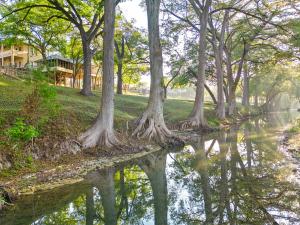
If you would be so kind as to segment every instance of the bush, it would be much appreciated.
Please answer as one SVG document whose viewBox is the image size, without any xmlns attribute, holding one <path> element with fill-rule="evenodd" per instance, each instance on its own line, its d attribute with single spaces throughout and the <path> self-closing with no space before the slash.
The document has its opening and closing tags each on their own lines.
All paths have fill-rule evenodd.
<svg viewBox="0 0 300 225">
<path fill-rule="evenodd" d="M 30 125 L 28 125 L 25 123 L 23 118 L 17 118 L 16 122 L 14 123 L 12 127 L 11 127 L 6 130 L 6 134 L 11 140 L 16 141 L 29 141 L 33 139 L 34 138 L 38 137 L 39 133 L 37 129 Z"/>
</svg>

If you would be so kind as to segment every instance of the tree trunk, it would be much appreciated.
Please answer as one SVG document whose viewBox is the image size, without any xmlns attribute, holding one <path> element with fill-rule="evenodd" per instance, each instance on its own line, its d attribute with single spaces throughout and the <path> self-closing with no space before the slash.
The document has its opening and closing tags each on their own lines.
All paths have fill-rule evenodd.
<svg viewBox="0 0 300 225">
<path fill-rule="evenodd" d="M 226 10 L 222 24 L 221 33 L 219 40 L 219 45 L 217 45 L 217 30 L 214 26 L 212 20 L 209 21 L 212 30 L 213 48 L 215 55 L 216 77 L 217 75 L 217 94 L 218 92 L 217 98 L 218 96 L 217 110 L 216 114 L 219 119 L 224 120 L 225 118 L 225 107 L 224 94 L 223 87 L 224 83 L 223 62 L 223 58 L 225 31 L 226 26 L 228 22 L 229 12 L 230 11 Z"/>
<path fill-rule="evenodd" d="M 227 112 L 228 116 L 232 116 L 235 112 L 236 106 L 236 101 L 235 90 L 233 89 L 234 83 L 234 81 L 232 67 L 231 53 L 229 51 L 225 51 L 226 55 L 226 63 L 228 82 L 228 105 Z"/>
<path fill-rule="evenodd" d="M 123 82 L 122 71 L 123 65 L 122 61 L 119 60 L 118 65 L 117 78 L 118 76 L 117 87 L 117 94 L 122 95 L 123 93 Z"/>
<path fill-rule="evenodd" d="M 236 112 L 236 96 L 235 91 L 230 88 L 229 92 L 229 96 L 228 111 L 228 115 L 231 116 L 235 114 Z"/>
<path fill-rule="evenodd" d="M 258 107 L 258 95 L 256 90 L 255 89 L 254 103 L 255 107 Z"/>
<path fill-rule="evenodd" d="M 90 48 L 90 44 L 85 37 L 85 36 L 82 35 L 83 56 L 84 61 L 83 66 L 83 87 L 81 91 L 81 94 L 85 96 L 90 96 L 94 94 L 92 94 L 91 85 L 91 67 L 92 55 L 92 51 Z"/>
<path fill-rule="evenodd" d="M 200 20 L 200 33 L 199 37 L 198 58 L 198 68 L 196 88 L 196 94 L 193 109 L 187 121 L 182 124 L 182 128 L 188 127 L 207 128 L 208 126 L 207 122 L 204 116 L 204 97 L 205 85 L 206 73 L 205 75 L 206 67 L 206 49 L 207 45 L 206 41 L 207 27 L 209 12 L 209 8 L 211 4 L 211 0 L 208 0 L 206 3 L 202 14 L 198 16 Z"/>
<path fill-rule="evenodd" d="M 247 107 L 249 106 L 249 75 L 248 66 L 246 62 L 244 66 L 243 81 L 243 91 L 242 104 Z"/>
<path fill-rule="evenodd" d="M 148 32 L 150 55 L 150 67 L 151 77 L 150 94 L 147 108 L 146 110 L 137 122 L 137 127 L 133 133 L 133 135 L 142 138 L 148 138 L 149 140 L 153 138 L 162 142 L 172 134 L 166 126 L 163 115 L 163 64 L 162 51 L 160 39 L 159 24 L 159 18 L 160 0 L 146 0 L 148 21 Z"/>
<path fill-rule="evenodd" d="M 111 147 L 118 143 L 114 133 L 113 127 L 114 111 L 114 32 L 115 10 L 115 0 L 105 0 L 105 9 L 103 46 L 104 50 L 103 61 L 103 83 L 102 88 L 101 109 L 93 126 L 80 136 L 80 141 L 82 141 L 83 148 L 89 148 L 97 146 Z"/>
<path fill-rule="evenodd" d="M 205 84 L 205 88 L 206 90 L 209 94 L 214 104 L 217 104 L 217 101 L 213 93 L 209 87 L 209 86 Z"/>
</svg>

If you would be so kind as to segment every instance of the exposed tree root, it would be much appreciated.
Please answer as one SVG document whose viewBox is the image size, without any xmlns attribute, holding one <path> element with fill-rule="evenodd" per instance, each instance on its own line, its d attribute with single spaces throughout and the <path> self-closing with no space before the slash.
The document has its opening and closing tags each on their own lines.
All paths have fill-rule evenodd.
<svg viewBox="0 0 300 225">
<path fill-rule="evenodd" d="M 80 92 L 81 95 L 89 97 L 90 96 L 94 96 L 96 95 L 91 92 L 86 92 L 83 88 Z"/>
<path fill-rule="evenodd" d="M 171 137 L 172 135 L 171 131 L 167 128 L 163 119 L 162 116 L 152 117 L 149 113 L 145 112 L 142 116 L 137 122 L 137 126 L 132 135 L 133 136 L 135 136 L 140 139 L 148 139 L 149 141 L 152 139 L 156 140 L 160 142 L 165 142 L 167 138 Z"/>
<path fill-rule="evenodd" d="M 206 130 L 210 129 L 210 128 L 206 122 L 204 122 L 204 123 L 200 121 L 200 119 L 196 116 L 191 116 L 191 117 L 187 119 L 188 120 L 182 122 L 180 127 L 182 131 L 183 130 L 190 129 L 195 129 Z"/>
<path fill-rule="evenodd" d="M 207 127 L 209 126 L 205 123 L 206 124 L 201 124 L 200 120 L 197 116 L 193 116 L 189 118 L 181 123 L 181 127 L 180 125 L 181 130 L 191 129 L 195 129 L 195 128 L 197 129 Z"/>
<path fill-rule="evenodd" d="M 106 147 L 110 148 L 119 144 L 119 143 L 113 131 L 110 131 L 104 128 L 102 128 L 98 125 L 92 127 L 80 136 L 79 139 L 82 144 L 82 146 L 84 149 L 88 148 L 92 148 L 98 146 Z"/>
</svg>

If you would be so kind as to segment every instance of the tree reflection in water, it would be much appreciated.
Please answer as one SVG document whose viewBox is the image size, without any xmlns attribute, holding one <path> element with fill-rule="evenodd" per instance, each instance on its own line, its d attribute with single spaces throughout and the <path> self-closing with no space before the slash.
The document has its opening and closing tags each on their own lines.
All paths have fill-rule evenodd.
<svg viewBox="0 0 300 225">
<path fill-rule="evenodd" d="M 37 224 L 103 224 L 107 225 L 122 224 L 154 224 L 158 225 L 175 224 L 228 224 L 232 225 L 245 224 L 300 224 L 300 207 L 299 188 L 293 180 L 293 173 L 284 155 L 280 150 L 273 122 L 278 120 L 281 125 L 287 123 L 290 117 L 278 119 L 274 115 L 252 121 L 239 128 L 232 128 L 227 131 L 196 138 L 180 152 L 169 153 L 165 150 L 148 156 L 130 164 L 93 172 L 88 175 L 85 183 L 70 186 L 54 190 L 50 192 L 24 197 L 17 202 L 15 207 L 3 213 L 0 220 L 0 225 Z"/>
</svg>

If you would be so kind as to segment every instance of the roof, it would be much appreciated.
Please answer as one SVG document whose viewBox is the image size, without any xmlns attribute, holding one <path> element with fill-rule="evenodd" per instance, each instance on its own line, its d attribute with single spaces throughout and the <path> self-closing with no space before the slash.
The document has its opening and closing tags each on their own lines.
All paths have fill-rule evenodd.
<svg viewBox="0 0 300 225">
<path fill-rule="evenodd" d="M 58 54 L 54 54 L 56 55 L 51 55 L 46 58 L 48 60 L 58 59 L 59 60 L 71 63 L 73 63 L 73 60 L 68 58 L 66 58 Z M 41 60 L 43 59 L 39 60 L 37 61 L 43 61 Z"/>
</svg>

